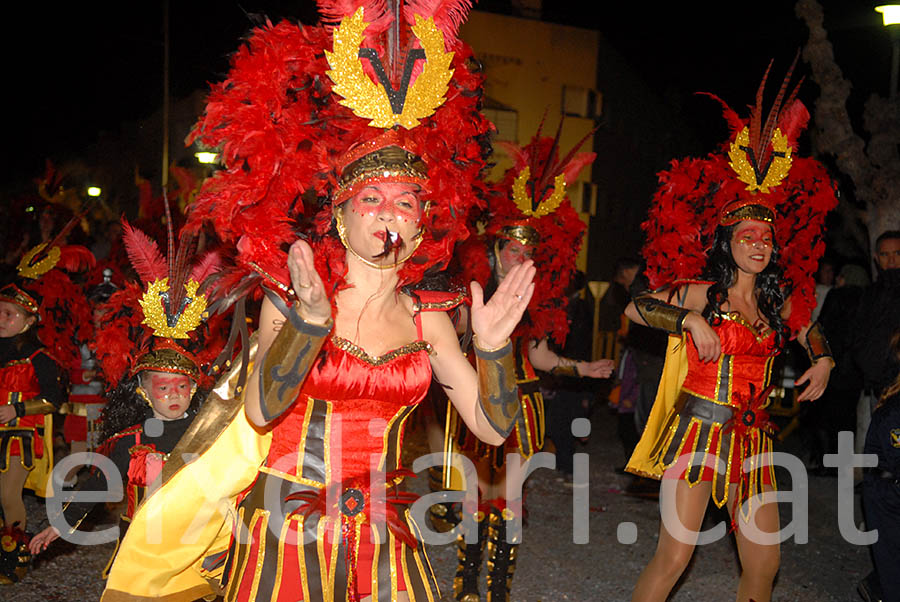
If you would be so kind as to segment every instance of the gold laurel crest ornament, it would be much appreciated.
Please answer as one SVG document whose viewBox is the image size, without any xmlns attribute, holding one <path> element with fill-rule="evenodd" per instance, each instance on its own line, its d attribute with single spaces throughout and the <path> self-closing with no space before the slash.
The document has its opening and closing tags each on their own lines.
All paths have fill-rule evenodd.
<svg viewBox="0 0 900 602">
<path fill-rule="evenodd" d="M 162 278 L 151 283 L 139 301 L 144 314 L 144 319 L 142 323 L 153 329 L 155 336 L 176 339 L 189 338 L 189 333 L 199 326 L 203 319 L 207 307 L 206 296 L 196 294 L 200 284 L 191 278 L 184 286 L 186 294 L 181 308 L 172 308 L 171 317 L 164 306 L 168 304 L 169 299 L 168 278 Z"/>
<path fill-rule="evenodd" d="M 787 140 L 778 127 L 775 129 L 772 138 L 772 149 L 771 158 L 767 165 L 759 165 L 758 160 L 750 146 L 749 130 L 746 126 L 738 135 L 730 146 L 728 153 L 730 159 L 729 164 L 737 175 L 739 180 L 747 184 L 746 190 L 753 192 L 757 190 L 763 193 L 768 193 L 770 188 L 778 186 L 788 174 L 792 162 L 791 155 L 792 149 Z"/>
<path fill-rule="evenodd" d="M 453 52 L 444 52 L 444 36 L 434 23 L 433 18 L 423 19 L 416 14 L 416 23 L 410 28 L 422 47 L 410 50 L 403 68 L 403 76 L 398 89 L 394 89 L 379 58 L 373 49 L 362 48 L 363 34 L 369 24 L 364 19 L 364 11 L 361 6 L 352 16 L 344 18 L 333 34 L 333 52 L 325 52 L 331 70 L 326 72 L 334 84 L 332 91 L 343 98 L 339 103 L 349 108 L 359 117 L 370 120 L 369 126 L 388 129 L 398 124 L 409 130 L 419 125 L 420 119 L 430 116 L 443 104 L 453 72 L 450 68 Z M 378 83 L 373 82 L 363 70 L 362 58 L 368 59 L 378 78 Z M 414 65 L 417 59 L 425 59 L 424 67 L 414 83 L 409 83 Z"/>
<path fill-rule="evenodd" d="M 566 195 L 566 182 L 564 172 L 555 176 L 553 192 L 544 200 L 535 205 L 527 191 L 527 182 L 531 175 L 530 168 L 526 165 L 516 177 L 512 186 L 512 192 L 514 203 L 523 214 L 529 217 L 542 217 L 551 213 L 559 207 Z"/>
<path fill-rule="evenodd" d="M 32 264 L 34 260 L 43 250 L 48 243 L 40 243 L 25 254 L 18 265 L 17 270 L 19 275 L 31 279 L 38 279 L 55 267 L 61 256 L 61 249 L 57 246 L 52 246 L 40 260 Z"/>
</svg>

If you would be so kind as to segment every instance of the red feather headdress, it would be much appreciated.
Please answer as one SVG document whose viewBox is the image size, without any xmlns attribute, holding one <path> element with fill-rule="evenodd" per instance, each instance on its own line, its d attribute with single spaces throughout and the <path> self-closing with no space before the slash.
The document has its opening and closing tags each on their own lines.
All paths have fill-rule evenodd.
<svg viewBox="0 0 900 602">
<path fill-rule="evenodd" d="M 718 97 L 709 95 L 722 104 L 732 137 L 720 150 L 705 157 L 673 160 L 669 168 L 658 174 L 660 185 L 653 197 L 648 218 L 642 225 L 648 239 L 643 251 L 651 287 L 658 288 L 680 280 L 696 279 L 702 275 L 716 228 L 744 219 L 772 221 L 780 256 L 779 263 L 784 270 L 784 287 L 790 292 L 791 313 L 786 325 L 794 333 L 807 324 L 815 303 L 813 274 L 824 251 L 822 236 L 826 214 L 837 205 L 835 186 L 825 167 L 816 160 L 792 155 L 809 118 L 808 110 L 795 98 L 796 86 L 784 101 L 790 70 L 766 119 L 762 121 L 762 95 L 768 73 L 767 69 L 748 120 L 743 120 Z"/>
<path fill-rule="evenodd" d="M 122 378 L 147 369 L 186 374 L 202 385 L 210 384 L 206 372 L 224 344 L 222 317 L 217 315 L 215 328 L 207 323 L 207 294 L 203 289 L 220 264 L 218 252 L 210 252 L 194 265 L 190 265 L 196 242 L 191 235 L 180 241 L 176 252 L 172 226 L 168 227 L 168 254 L 164 256 L 155 241 L 140 230 L 133 227 L 123 218 L 123 241 L 130 263 L 147 289 L 131 281 L 99 307 L 102 326 L 94 343 L 94 349 L 108 385 L 115 388 Z M 169 213 L 168 202 L 164 208 Z"/>
<path fill-rule="evenodd" d="M 397 129 L 397 145 L 423 159 L 425 170 L 405 177 L 423 177 L 423 200 L 431 202 L 420 246 L 399 270 L 400 286 L 417 283 L 426 273 L 444 268 L 455 244 L 469 234 L 464 218 L 477 200 L 473 187 L 485 166 L 491 125 L 480 112 L 483 78 L 474 66 L 471 49 L 455 36 L 472 3 L 468 0 L 441 1 L 409 0 L 391 8 L 384 1 L 318 1 L 323 23 L 315 27 L 283 22 L 256 27 L 233 57 L 227 80 L 212 87 L 205 112 L 187 140 L 220 150 L 224 169 L 205 182 L 189 211 L 187 229 L 194 232 L 208 222 L 225 243 L 233 246 L 238 267 L 217 285 L 259 290 L 240 282 L 246 274 L 287 285 L 286 248 L 300 235 L 308 237 L 315 250 L 317 269 L 332 292 L 344 286 L 345 253 L 334 228 L 331 204 L 341 186 L 341 176 L 354 149 Z"/>
<path fill-rule="evenodd" d="M 17 304 L 29 313 L 37 315 L 40 322 L 38 337 L 50 354 L 63 366 L 79 365 L 80 361 L 79 345 L 89 340 L 93 333 L 92 313 L 84 291 L 70 279 L 67 273 L 82 272 L 91 268 L 95 262 L 93 254 L 85 246 L 60 244 L 72 227 L 80 221 L 82 214 L 72 218 L 60 232 L 49 242 L 39 244 L 24 254 L 17 267 L 18 279 L 15 284 L 9 284 L 0 290 L 0 299 Z"/>
<path fill-rule="evenodd" d="M 526 314 L 517 328 L 517 335 L 536 340 L 551 337 L 560 344 L 564 343 L 568 331 L 566 290 L 576 269 L 575 261 L 582 244 L 585 226 L 568 200 L 565 187 L 575 181 L 579 172 L 594 161 L 595 152 L 577 152 L 589 135 L 580 141 L 563 159 L 559 157 L 559 140 L 562 121 L 554 138 L 541 136 L 541 126 L 530 142 L 524 148 L 503 142 L 503 147 L 514 160 L 514 166 L 507 171 L 501 181 L 487 188 L 487 212 L 477 218 L 484 222 L 486 236 L 462 244 L 456 253 L 465 284 L 474 279 L 484 286 L 491 275 L 487 255 L 495 252 L 497 238 L 507 238 L 535 246 L 534 260 L 536 265 L 535 290 Z"/>
</svg>

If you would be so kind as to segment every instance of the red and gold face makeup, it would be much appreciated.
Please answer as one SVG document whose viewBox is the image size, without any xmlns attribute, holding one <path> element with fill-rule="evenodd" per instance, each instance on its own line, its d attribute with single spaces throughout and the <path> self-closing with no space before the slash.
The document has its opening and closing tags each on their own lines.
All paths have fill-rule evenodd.
<svg viewBox="0 0 900 602">
<path fill-rule="evenodd" d="M 180 418 L 185 414 L 195 390 L 195 384 L 188 376 L 181 374 L 148 370 L 141 372 L 141 387 L 149 401 L 155 417 L 161 420 L 172 420 Z"/>
<path fill-rule="evenodd" d="M 732 234 L 731 245 L 732 255 L 739 269 L 747 273 L 756 274 L 762 271 L 770 263 L 774 241 L 772 229 L 768 223 L 752 220 L 745 220 L 737 224 Z"/>
<path fill-rule="evenodd" d="M 499 273 L 498 277 L 502 279 L 512 268 L 523 263 L 527 260 L 532 259 L 534 255 L 536 247 L 532 245 L 527 245 L 515 240 L 509 240 L 497 253 Z"/>
<path fill-rule="evenodd" d="M 336 216 L 339 235 L 346 248 L 367 265 L 378 268 L 388 268 L 397 266 L 411 256 L 421 239 L 422 225 L 427 209 L 419 197 L 420 188 L 414 184 L 394 182 L 384 182 L 367 185 L 337 209 Z"/>
</svg>

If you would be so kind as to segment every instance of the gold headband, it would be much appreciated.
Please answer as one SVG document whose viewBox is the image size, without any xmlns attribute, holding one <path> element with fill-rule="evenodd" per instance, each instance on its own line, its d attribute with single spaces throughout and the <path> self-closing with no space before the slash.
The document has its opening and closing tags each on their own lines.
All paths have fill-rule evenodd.
<svg viewBox="0 0 900 602">
<path fill-rule="evenodd" d="M 720 220 L 720 224 L 724 226 L 730 226 L 740 221 L 751 220 L 774 224 L 775 220 L 774 212 L 768 207 L 757 204 L 749 204 L 741 207 L 733 211 L 724 214 Z"/>
<path fill-rule="evenodd" d="M 39 312 L 39 305 L 36 300 L 23 290 L 14 284 L 9 284 L 0 291 L 0 300 L 14 304 L 20 307 L 29 313 L 37 315 Z"/>
<path fill-rule="evenodd" d="M 540 236 L 537 230 L 531 226 L 520 224 L 505 226 L 498 231 L 499 236 L 520 242 L 522 245 L 536 246 L 540 243 Z"/>
<path fill-rule="evenodd" d="M 196 364 L 189 358 L 185 355 L 173 349 L 164 347 L 152 350 L 146 353 L 139 358 L 132 370 L 133 375 L 145 370 L 149 370 L 186 375 L 197 383 L 200 377 L 200 371 Z"/>
<path fill-rule="evenodd" d="M 339 204 L 351 196 L 352 192 L 360 183 L 372 180 L 417 183 L 424 186 L 427 180 L 427 168 L 425 163 L 420 157 L 409 151 L 397 146 L 388 146 L 369 153 L 350 163 L 342 171 L 339 181 L 338 189 L 335 195 L 335 204 Z"/>
</svg>

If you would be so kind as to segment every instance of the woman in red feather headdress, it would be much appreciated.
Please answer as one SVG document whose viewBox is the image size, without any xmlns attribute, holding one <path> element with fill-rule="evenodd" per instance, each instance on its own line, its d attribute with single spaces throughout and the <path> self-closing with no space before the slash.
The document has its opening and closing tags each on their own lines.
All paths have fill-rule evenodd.
<svg viewBox="0 0 900 602">
<path fill-rule="evenodd" d="M 257 28 L 234 57 L 228 80 L 214 88 L 192 138 L 221 149 L 225 169 L 205 183 L 190 211 L 188 229 L 211 223 L 222 240 L 235 245 L 237 269 L 221 280 L 230 301 L 256 290 L 264 293 L 253 351 L 253 369 L 245 386 L 239 372 L 248 365 L 237 361 L 220 380 L 197 420 L 206 426 L 176 458 L 197 458 L 174 469 L 166 483 L 137 513 L 111 572 L 104 600 L 148 599 L 193 600 L 222 586 L 226 600 L 428 600 L 440 597 L 408 506 L 412 499 L 396 488 L 407 473 L 400 467 L 403 430 L 408 417 L 425 395 L 434 374 L 472 430 L 490 443 L 500 444 L 511 429 L 517 405 L 508 338 L 531 297 L 534 268 L 528 263 L 513 269 L 488 304 L 474 291 L 472 324 L 483 348 L 475 371 L 462 353 L 447 311 L 460 303 L 462 295 L 423 290 L 423 281 L 446 266 L 455 243 L 468 235 L 465 217 L 476 199 L 472 186 L 483 171 L 490 125 L 480 113 L 481 80 L 468 49 L 455 35 L 471 4 L 467 1 L 319 2 L 327 24 L 307 28 L 284 22 Z M 160 538 L 153 516 L 167 516 Z"/>
<path fill-rule="evenodd" d="M 509 482 L 522 484 L 521 463 L 506 463 L 506 454 L 512 453 L 527 459 L 542 448 L 544 436 L 544 404 L 535 369 L 561 376 L 606 378 L 615 368 L 610 360 L 577 361 L 557 355 L 549 346 L 550 339 L 562 346 L 568 332 L 566 289 L 576 269 L 575 260 L 582 243 L 585 227 L 566 197 L 566 188 L 595 157 L 595 153 L 577 153 L 580 143 L 561 159 L 557 147 L 562 128 L 562 121 L 555 137 L 541 136 L 541 127 L 527 146 L 502 145 L 515 162 L 500 181 L 487 189 L 487 210 L 480 218 L 486 232 L 461 244 L 456 256 L 462 283 L 477 282 L 489 298 L 514 267 L 533 260 L 537 268 L 535 290 L 524 316 L 512 335 L 515 358 L 515 373 L 521 410 L 512 434 L 502 446 L 477 441 L 460 421 L 451 422 L 452 436 L 464 454 L 476 464 L 480 497 L 477 541 L 462 534 L 457 538 L 459 564 L 454 582 L 455 599 L 465 602 L 479 601 L 478 578 L 486 547 L 489 572 L 487 576 L 488 600 L 507 601 L 516 563 L 523 510 L 522 492 L 508 500 Z"/>
<path fill-rule="evenodd" d="M 30 250 L 18 264 L 18 280 L 0 288 L 0 498 L 5 523 L 2 534 L 3 542 L 20 542 L 10 546 L 5 543 L 0 551 L 0 583 L 15 583 L 25 574 L 30 558 L 27 547 L 25 506 L 22 497 L 23 488 L 29 488 L 42 497 L 52 495 L 50 477 L 53 466 L 52 416 L 66 400 L 65 382 L 60 367 L 70 365 L 79 358 L 78 341 L 89 339 L 91 327 L 90 309 L 81 291 L 66 275 L 66 271 L 78 272 L 91 266 L 94 258 L 85 247 L 58 244 L 74 221 L 57 237 Z"/>
<path fill-rule="evenodd" d="M 769 601 L 780 555 L 778 543 L 761 543 L 749 527 L 770 534 L 779 529 L 778 506 L 764 495 L 775 488 L 772 430 L 766 411 L 774 358 L 793 336 L 808 348 L 812 365 L 795 383 L 806 386 L 797 400 L 816 400 L 825 389 L 833 363 L 820 327 L 809 322 L 815 300 L 812 275 L 824 248 L 821 238 L 825 214 L 836 205 L 833 184 L 821 163 L 792 155 L 809 113 L 792 93 L 784 100 L 790 71 L 764 123 L 762 112 L 763 79 L 748 123 L 726 106 L 724 111 L 734 136 L 722 151 L 701 159 L 674 160 L 669 170 L 660 173 L 660 185 L 644 227 L 649 237 L 644 251 L 650 279 L 657 292 L 636 298 L 625 311 L 632 320 L 668 331 L 671 336 L 657 399 L 641 439 L 626 469 L 638 475 L 664 479 L 660 501 L 662 518 L 657 552 L 640 576 L 632 600 L 664 601 L 689 561 L 710 496 L 718 507 L 729 506 L 742 568 L 737 600 Z"/>
</svg>

